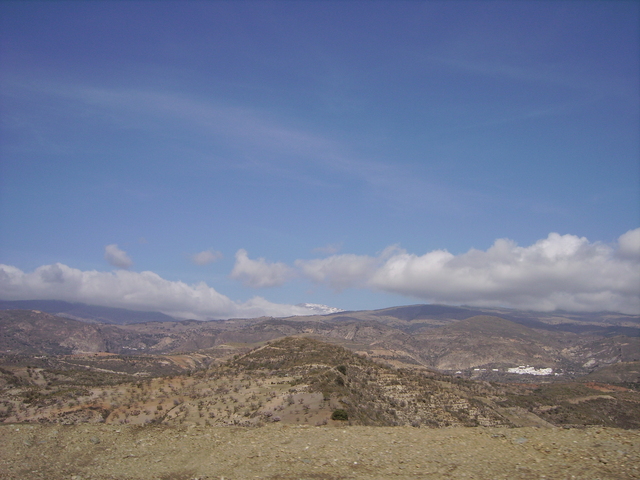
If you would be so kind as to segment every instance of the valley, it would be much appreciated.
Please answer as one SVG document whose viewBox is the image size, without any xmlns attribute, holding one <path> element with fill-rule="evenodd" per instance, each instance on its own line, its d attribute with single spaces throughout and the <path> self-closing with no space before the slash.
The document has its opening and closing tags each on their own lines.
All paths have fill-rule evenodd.
<svg viewBox="0 0 640 480">
<path fill-rule="evenodd" d="M 534 464 L 502 460 L 502 470 L 521 474 L 514 478 L 535 478 L 553 471 L 568 475 L 596 471 L 601 478 L 635 478 L 638 453 L 632 447 L 640 425 L 640 362 L 637 336 L 620 334 L 633 331 L 633 318 L 617 323 L 605 318 L 530 326 L 477 311 L 407 308 L 381 312 L 352 312 L 313 317 L 242 319 L 211 322 L 161 321 L 115 325 L 71 319 L 33 310 L 0 310 L 0 425 L 11 446 L 0 457 L 7 473 L 0 478 L 21 478 L 28 467 L 31 478 L 220 478 L 300 478 L 377 478 L 382 445 L 388 439 L 439 444 L 440 456 L 427 461 L 405 460 L 397 453 L 385 461 L 383 469 L 395 469 L 394 478 L 420 478 L 427 470 L 436 479 L 473 472 L 469 458 L 447 452 L 454 437 L 468 443 L 471 458 L 484 469 L 475 478 L 494 478 L 496 466 L 483 460 L 489 451 L 518 452 L 530 459 L 565 450 L 563 459 L 553 457 L 554 463 Z M 66 454 L 49 443 L 54 440 L 93 451 L 87 462 L 63 463 Z M 291 458 L 288 448 L 271 449 L 272 438 L 281 438 L 314 451 Z M 341 453 L 329 447 L 321 437 L 359 433 Z M 213 464 L 206 457 L 186 458 L 185 444 L 217 454 Z M 578 462 L 590 448 L 602 449 L 593 465 Z M 588 446 L 604 431 L 613 449 Z M 132 470 L 128 458 L 145 458 L 145 471 Z M 571 435 L 585 444 L 558 450 Z M 151 463 L 151 457 L 174 458 L 171 464 Z M 223 445 L 238 441 L 242 446 L 241 454 Z M 180 448 L 164 439 L 178 435 Z M 617 465 L 620 450 L 627 463 Z"/>
</svg>

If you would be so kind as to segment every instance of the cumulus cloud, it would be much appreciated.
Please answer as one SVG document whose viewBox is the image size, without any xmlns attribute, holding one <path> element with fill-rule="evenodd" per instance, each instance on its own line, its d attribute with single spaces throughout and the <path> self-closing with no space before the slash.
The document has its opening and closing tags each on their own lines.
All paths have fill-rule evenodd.
<svg viewBox="0 0 640 480">
<path fill-rule="evenodd" d="M 335 290 L 339 291 L 349 287 L 361 287 L 365 285 L 370 277 L 372 277 L 379 263 L 379 259 L 372 257 L 362 255 L 346 254 L 336 255 L 324 259 L 302 260 L 297 260 L 295 264 L 302 274 L 302 275 L 316 283 L 325 283 Z"/>
<path fill-rule="evenodd" d="M 634 230 L 630 230 L 618 238 L 618 253 L 622 256 L 627 258 L 631 258 L 640 259 L 640 228 Z"/>
<path fill-rule="evenodd" d="M 30 273 L 26 273 L 15 267 L 0 264 L 0 297 L 5 300 L 51 299 L 141 310 L 159 311 L 180 318 L 208 319 L 215 318 L 270 316 L 284 316 L 312 314 L 312 310 L 298 306 L 272 303 L 260 297 L 256 297 L 246 302 L 240 303 L 233 301 L 202 282 L 190 285 L 180 281 L 169 281 L 150 271 L 140 273 L 121 270 L 113 272 L 83 271 L 58 263 L 42 266 Z"/>
<path fill-rule="evenodd" d="M 559 309 L 588 311 L 609 310 L 635 314 L 640 313 L 640 228 L 626 233 L 619 238 L 617 249 L 608 245 L 588 242 L 587 238 L 554 233 L 530 246 L 522 248 L 509 239 L 499 239 L 486 251 L 472 249 L 463 254 L 454 255 L 445 250 L 435 250 L 420 256 L 392 247 L 376 257 L 361 255 L 337 255 L 317 260 L 297 260 L 296 265 L 304 276 L 315 282 L 326 284 L 335 289 L 353 287 L 370 288 L 420 299 L 428 302 L 462 304 L 481 306 L 503 306 L 548 311 Z"/>
<path fill-rule="evenodd" d="M 117 244 L 110 244 L 105 247 L 105 251 L 104 256 L 105 260 L 110 264 L 119 268 L 128 269 L 133 263 L 130 257 L 122 250 L 118 248 Z"/>
<path fill-rule="evenodd" d="M 320 259 L 297 260 L 294 266 L 250 259 L 246 250 L 238 250 L 231 277 L 257 288 L 279 286 L 298 275 L 334 289 L 364 288 L 398 294 L 434 303 L 463 304 L 481 306 L 500 306 L 547 311 L 558 309 L 585 311 L 608 310 L 631 314 L 640 314 L 640 228 L 625 233 L 612 245 L 589 241 L 583 237 L 553 233 L 529 246 L 520 246 L 510 239 L 499 239 L 487 250 L 472 249 L 457 256 L 443 249 L 416 255 L 393 245 L 376 255 L 339 254 Z M 59 263 L 40 267 L 28 274 L 11 265 L 0 265 L 0 298 L 7 300 L 51 299 L 143 310 L 154 310 L 178 317 L 195 319 L 312 314 L 306 307 L 276 304 L 258 296 L 244 303 L 233 301 L 202 282 L 190 285 L 179 281 L 166 280 L 153 272 L 135 272 L 119 270 L 113 272 L 81 271 Z M 115 244 L 104 249 L 120 261 L 120 267 L 131 266 L 130 260 Z"/>
<path fill-rule="evenodd" d="M 200 252 L 191 256 L 191 260 L 194 264 L 202 266 L 215 262 L 223 257 L 222 253 L 216 251 L 207 250 Z"/>
<path fill-rule="evenodd" d="M 290 267 L 283 263 L 270 263 L 261 257 L 256 260 L 250 259 L 246 250 L 241 249 L 236 252 L 236 261 L 233 269 L 230 275 L 232 279 L 241 280 L 243 285 L 255 288 L 262 288 L 280 286 L 295 276 L 295 271 Z"/>
</svg>

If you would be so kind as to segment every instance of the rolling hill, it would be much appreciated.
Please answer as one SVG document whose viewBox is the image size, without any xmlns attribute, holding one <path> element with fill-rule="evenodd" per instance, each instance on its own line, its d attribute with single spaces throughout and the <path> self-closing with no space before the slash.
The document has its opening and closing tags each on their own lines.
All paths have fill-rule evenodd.
<svg viewBox="0 0 640 480">
<path fill-rule="evenodd" d="M 428 368 L 472 378 L 491 380 L 523 380 L 528 377 L 508 371 L 516 367 L 529 365 L 538 369 L 553 369 L 552 373 L 571 378 L 588 374 L 601 367 L 618 363 L 640 361 L 640 342 L 637 336 L 608 336 L 533 328 L 496 316 L 480 315 L 458 320 L 451 320 L 440 326 L 423 324 L 429 319 L 417 318 L 415 309 L 404 312 L 409 320 L 397 319 L 392 322 L 389 312 L 361 312 L 308 317 L 264 318 L 202 322 L 193 320 L 139 323 L 120 325 L 90 323 L 28 310 L 0 310 L 0 354 L 47 355 L 90 353 L 105 353 L 127 355 L 180 354 L 192 352 L 218 357 L 221 351 L 235 350 L 242 352 L 268 341 L 288 336 L 303 335 L 337 344 L 375 360 L 395 365 Z"/>
</svg>

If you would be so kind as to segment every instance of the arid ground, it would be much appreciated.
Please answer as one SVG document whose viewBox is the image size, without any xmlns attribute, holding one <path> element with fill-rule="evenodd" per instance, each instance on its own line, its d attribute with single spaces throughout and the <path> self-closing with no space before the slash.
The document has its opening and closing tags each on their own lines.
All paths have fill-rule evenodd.
<svg viewBox="0 0 640 480">
<path fill-rule="evenodd" d="M 341 426 L 337 423 L 320 427 L 270 424 L 261 428 L 146 425 L 1 425 L 0 478 L 16 480 L 37 479 L 57 480 L 118 479 L 144 480 L 241 479 L 444 479 L 450 478 L 481 479 L 640 479 L 640 431 L 597 427 L 577 428 L 450 428 L 374 427 Z"/>
</svg>

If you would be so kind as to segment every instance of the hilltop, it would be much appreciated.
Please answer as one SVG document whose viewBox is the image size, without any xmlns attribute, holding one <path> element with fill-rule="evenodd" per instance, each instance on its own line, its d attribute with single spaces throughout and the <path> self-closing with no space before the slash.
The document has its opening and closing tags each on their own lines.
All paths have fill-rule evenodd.
<svg viewBox="0 0 640 480">
<path fill-rule="evenodd" d="M 0 370 L 0 418 L 5 422 L 147 424 L 222 426 L 259 426 L 271 423 L 322 425 L 345 421 L 352 425 L 436 427 L 451 426 L 508 426 L 595 425 L 640 428 L 640 405 L 636 383 L 612 385 L 600 382 L 582 383 L 502 384 L 470 380 L 421 368 L 401 368 L 377 362 L 336 345 L 305 337 L 287 337 L 263 345 L 243 354 L 236 353 L 226 360 L 209 358 L 203 354 L 151 356 L 85 355 L 19 357 L 5 357 Z M 344 410 L 344 418 L 334 419 L 335 410 Z"/>
<path fill-rule="evenodd" d="M 418 425 L 440 426 L 511 425 L 512 423 L 475 397 L 487 388 L 430 372 L 414 372 L 389 368 L 354 354 L 338 346 L 307 338 L 287 337 L 208 368 L 181 376 L 145 378 L 138 375 L 145 366 L 139 362 L 127 382 L 124 371 L 118 379 L 115 370 L 104 369 L 109 361 L 115 367 L 116 359 L 104 358 L 100 368 L 86 363 L 75 363 L 69 358 L 66 369 L 26 366 L 26 375 L 18 368 L 1 372 L 7 388 L 3 401 L 5 422 L 28 421 L 65 423 L 94 422 L 146 424 L 150 423 L 257 426 L 275 422 L 316 425 L 330 423 L 335 410 L 345 410 L 349 424 L 368 425 Z M 92 367 L 96 374 L 92 383 L 81 367 Z"/>
<path fill-rule="evenodd" d="M 640 475 L 640 401 L 637 382 L 604 383 L 596 378 L 583 382 L 509 384 L 474 380 L 448 375 L 420 366 L 398 366 L 307 336 L 294 335 L 251 346 L 220 345 L 210 350 L 180 354 L 124 355 L 101 353 L 58 355 L 5 355 L 0 370 L 0 433 L 3 437 L 0 478 L 61 480 L 130 478 L 135 480 L 229 478 L 297 479 L 388 478 L 572 478 L 631 479 Z M 471 328 L 500 327 L 491 318 L 470 319 Z M 506 336 L 531 341 L 531 332 L 514 327 Z M 619 363 L 609 366 L 620 376 Z M 456 335 L 454 326 L 444 333 Z"/>
</svg>

